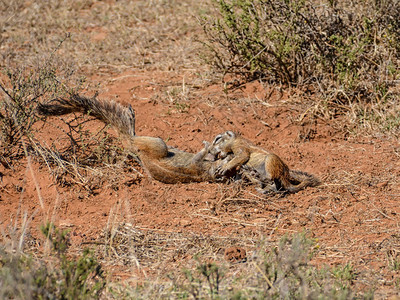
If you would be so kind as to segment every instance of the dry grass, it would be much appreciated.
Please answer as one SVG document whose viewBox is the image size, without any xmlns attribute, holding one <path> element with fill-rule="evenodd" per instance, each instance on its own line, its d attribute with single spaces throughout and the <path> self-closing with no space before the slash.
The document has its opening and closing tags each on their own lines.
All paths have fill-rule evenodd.
<svg viewBox="0 0 400 300">
<path fill-rule="evenodd" d="M 242 230 L 240 234 L 224 235 L 205 235 L 188 232 L 170 232 L 139 227 L 127 217 L 119 219 L 111 212 L 109 224 L 101 238 L 83 245 L 93 247 L 104 265 L 111 269 L 115 266 L 121 267 L 123 275 L 115 277 L 129 278 L 127 286 L 120 286 L 114 281 L 108 285 L 109 298 L 117 290 L 117 295 L 151 297 L 191 295 L 191 282 L 181 269 L 187 268 L 198 278 L 203 278 L 196 270 L 197 266 L 212 261 L 218 263 L 225 274 L 223 285 L 225 296 L 232 291 L 245 291 L 243 298 L 249 297 L 260 290 L 269 290 L 282 287 L 277 284 L 272 289 L 265 268 L 265 254 L 278 247 L 278 237 L 307 229 L 307 234 L 313 236 L 313 230 L 324 228 L 323 241 L 316 244 L 314 262 L 318 269 L 308 265 L 307 272 L 318 272 L 325 263 L 340 266 L 337 277 L 347 284 L 344 264 L 351 263 L 357 276 L 351 279 L 351 286 L 358 290 L 385 285 L 396 290 L 399 283 L 396 278 L 399 268 L 398 208 L 399 182 L 396 172 L 374 173 L 367 174 L 337 169 L 324 176 L 322 186 L 308 191 L 309 197 L 302 196 L 302 203 L 298 203 L 296 195 L 259 197 L 251 187 L 235 185 L 221 187 L 219 198 L 206 209 L 197 209 L 190 217 L 204 219 L 205 223 L 225 228 L 231 226 Z M 0 68 L 13 70 L 23 62 L 29 72 L 39 62 L 54 58 L 58 80 L 73 87 L 91 91 L 100 88 L 84 79 L 81 74 L 88 76 L 119 74 L 128 69 L 188 73 L 190 82 L 175 79 L 161 87 L 155 98 L 173 104 L 170 113 L 185 113 L 188 109 L 188 101 L 197 96 L 191 91 L 205 85 L 210 78 L 203 74 L 207 69 L 197 56 L 200 45 L 193 42 L 201 33 L 195 18 L 199 9 L 208 10 L 208 2 L 184 1 L 72 1 L 69 6 L 60 1 L 10 1 L 0 7 Z M 93 124 L 85 118 L 68 120 L 63 123 L 52 123 L 54 129 L 64 133 L 49 143 L 32 139 L 30 153 L 42 159 L 60 186 L 81 187 L 92 195 L 102 186 L 118 189 L 122 183 L 128 185 L 141 180 L 140 170 L 131 154 L 124 152 L 118 140 L 109 136 L 106 128 L 99 127 L 97 134 L 86 132 Z M 346 107 L 348 113 L 345 118 L 335 119 L 337 129 L 359 135 L 399 134 L 399 102 L 397 98 L 382 97 L 379 101 L 368 104 L 354 103 Z M 29 237 L 30 220 L 34 217 L 20 211 L 19 220 L 2 232 L 2 245 L 11 245 L 9 249 L 29 252 L 40 257 L 40 242 Z M 339 103 L 310 100 L 298 118 L 299 123 L 322 119 L 329 120 L 336 117 Z M 223 251 L 230 246 L 245 248 L 247 252 L 247 263 L 231 263 L 224 260 Z M 380 263 L 379 272 L 369 266 L 372 260 Z M 388 235 L 383 241 L 370 241 L 379 234 Z M 225 97 L 236 101 L 237 97 L 226 92 Z M 121 207 L 117 209 L 128 215 L 128 208 Z M 209 296 L 206 285 L 202 292 L 205 298 Z M 310 134 L 305 134 L 302 140 L 311 140 Z M 392 159 L 398 158 L 399 150 L 392 149 L 396 154 Z M 380 189 L 388 189 L 387 193 L 376 193 Z M 367 233 L 371 240 L 361 240 Z M 2 217 L 2 226 L 9 221 Z"/>
<path fill-rule="evenodd" d="M 49 141 L 43 140 L 34 144 L 34 154 L 39 160 L 43 164 L 47 166 L 55 181 L 61 186 L 79 186 L 90 193 L 95 193 L 101 187 L 110 187 L 116 191 L 121 183 L 130 184 L 139 182 L 143 176 L 137 157 L 132 153 L 127 150 L 124 150 L 121 141 L 110 133 L 107 126 L 100 126 L 96 133 L 92 133 L 88 128 L 91 126 L 98 126 L 97 122 L 85 116 L 76 116 L 69 119 L 63 119 L 62 124 L 54 123 L 47 121 L 46 126 L 53 126 L 56 130 L 61 133 L 58 137 Z"/>
<path fill-rule="evenodd" d="M 153 70 L 182 73 L 187 71 L 191 74 L 187 82 L 169 83 L 177 87 L 168 87 L 157 97 L 174 103 L 178 111 L 184 110 L 190 87 L 210 82 L 210 74 L 206 75 L 208 69 L 197 54 L 204 52 L 201 44 L 195 40 L 206 40 L 197 19 L 201 14 L 208 15 L 212 9 L 210 3 L 190 1 L 124 1 L 98 2 L 89 0 L 75 2 L 69 5 L 56 1 L 50 3 L 38 1 L 34 3 L 15 0 L 3 6 L 0 11 L 0 22 L 3 32 L 0 36 L 2 61 L 0 68 L 15 68 L 23 61 L 34 66 L 42 57 L 57 49 L 57 61 L 63 64 L 62 69 L 70 69 L 67 73 L 81 79 L 82 72 L 87 76 L 112 72 L 120 73 L 128 69 Z M 314 98 L 307 104 L 309 117 L 332 120 L 345 111 L 349 125 L 343 129 L 355 135 L 366 133 L 370 135 L 392 134 L 399 136 L 399 103 L 397 95 L 397 80 L 390 81 L 390 90 L 383 89 L 377 92 L 378 97 L 369 103 L 353 101 L 348 105 L 336 100 L 336 95 L 340 89 L 333 89 L 322 101 Z M 89 90 L 98 89 L 101 83 L 86 81 L 82 87 Z M 56 47 L 68 36 L 59 49 Z"/>
<path fill-rule="evenodd" d="M 234 237 L 210 236 L 192 233 L 186 233 L 168 232 L 161 230 L 138 228 L 129 223 L 118 223 L 108 230 L 105 231 L 104 241 L 104 246 L 99 249 L 100 253 L 103 252 L 103 257 L 106 263 L 114 265 L 116 264 L 133 266 L 139 270 L 146 270 L 151 273 L 161 275 L 160 270 L 171 270 L 175 267 L 182 268 L 186 265 L 188 266 L 193 265 L 197 257 L 204 261 L 221 260 L 225 249 L 233 246 L 249 248 L 253 247 L 257 242 L 257 240 L 240 236 Z"/>
<path fill-rule="evenodd" d="M 367 278 L 364 274 L 359 276 L 350 264 L 333 268 L 316 269 L 308 262 L 312 256 L 327 255 L 339 250 L 342 255 L 347 251 L 343 248 L 334 250 L 324 249 L 318 250 L 320 246 L 315 241 L 307 239 L 302 235 L 285 236 L 278 242 L 273 242 L 257 237 L 235 236 L 227 237 L 211 236 L 140 229 L 129 224 L 120 224 L 110 230 L 106 231 L 105 244 L 99 248 L 104 250 L 104 263 L 110 267 L 123 266 L 124 272 L 116 272 L 115 277 L 129 278 L 130 287 L 111 283 L 109 288 L 115 292 L 114 297 L 123 294 L 138 298 L 169 297 L 175 298 L 191 296 L 196 299 L 205 297 L 211 299 L 222 297 L 270 297 L 274 296 L 295 298 L 324 296 L 333 299 L 352 299 L 356 295 L 348 288 L 356 281 L 363 281 Z M 228 261 L 223 258 L 224 250 L 230 248 L 247 250 L 246 258 Z M 211 274 L 220 276 L 218 284 L 209 281 L 202 272 L 203 268 L 214 268 Z M 369 293 L 364 291 L 358 294 L 369 299 Z M 398 261 L 392 255 L 394 265 Z"/>
<path fill-rule="evenodd" d="M 206 3 L 198 3 L 194 1 L 117 1 L 101 2 L 90 0 L 74 2 L 67 5 L 61 1 L 53 1 L 49 3 L 45 1 L 28 2 L 16 0 L 2 6 L 0 20 L 3 30 L 1 37 L 3 66 L 8 65 L 17 65 L 24 60 L 34 60 L 38 54 L 47 53 L 49 49 L 53 49 L 67 33 L 71 36 L 59 51 L 60 56 L 71 62 L 81 70 L 86 70 L 85 74 L 106 71 L 122 71 L 127 68 L 132 68 L 170 71 L 183 68 L 199 68 L 196 52 L 199 48 L 193 42 L 193 38 L 199 30 L 195 17 L 198 9 L 206 7 Z"/>
<path fill-rule="evenodd" d="M 34 110 L 36 100 L 45 101 L 71 90 L 98 90 L 101 84 L 87 80 L 82 74 L 89 76 L 106 72 L 122 72 L 127 69 L 142 69 L 172 72 L 185 69 L 200 70 L 198 55 L 199 44 L 193 42 L 197 33 L 201 31 L 194 16 L 203 5 L 193 1 L 188 2 L 172 1 L 113 1 L 109 2 L 85 1 L 74 2 L 68 5 L 60 1 L 49 3 L 43 1 L 29 2 L 16 0 L 5 3 L 0 10 L 0 26 L 3 30 L 0 37 L 1 47 L 0 56 L 2 57 L 0 67 L 4 73 L 21 69 L 21 79 L 27 81 L 27 73 L 40 69 L 50 70 L 55 73 L 54 84 L 60 86 L 57 91 L 35 95 L 26 95 L 25 99 Z M 93 179 L 105 178 L 105 176 L 120 173 L 127 166 L 123 162 L 128 159 L 117 146 L 107 148 L 106 143 L 108 138 L 103 136 L 90 137 L 87 132 L 87 127 L 80 127 L 86 122 L 77 120 L 60 129 L 62 135 L 67 134 L 69 140 L 62 146 L 54 147 L 59 141 L 44 145 L 36 140 L 29 140 L 28 144 L 33 146 L 35 154 L 44 160 L 59 183 L 66 185 L 75 183 L 90 191 L 97 188 L 104 182 L 93 182 Z M 189 90 L 183 82 L 182 88 L 167 88 L 163 97 L 172 102 L 177 112 L 187 111 L 187 94 Z M 13 79 L 4 77 L 0 78 L 3 87 L 10 91 L 15 83 Z M 101 167 L 92 168 L 97 158 L 106 158 Z M 7 163 L 12 148 L 4 147 L 8 152 L 3 155 L 2 162 Z M 121 162 L 120 166 L 116 165 L 116 161 Z"/>
</svg>

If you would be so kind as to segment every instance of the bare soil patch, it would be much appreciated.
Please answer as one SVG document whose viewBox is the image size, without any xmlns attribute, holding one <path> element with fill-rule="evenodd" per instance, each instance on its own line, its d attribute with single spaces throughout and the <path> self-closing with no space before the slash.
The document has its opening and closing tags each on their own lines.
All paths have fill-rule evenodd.
<svg viewBox="0 0 400 300">
<path fill-rule="evenodd" d="M 1 168 L 1 205 L 2 225 L 7 226 L 19 218 L 22 212 L 27 212 L 32 221 L 31 226 L 33 235 L 44 220 L 50 220 L 60 227 L 70 228 L 73 246 L 78 249 L 95 241 L 100 242 L 102 231 L 113 222 L 129 223 L 141 230 L 195 234 L 239 239 L 244 236 L 267 236 L 270 241 L 277 241 L 283 234 L 305 232 L 318 240 L 319 250 L 315 260 L 316 266 L 352 264 L 359 273 L 359 288 L 378 284 L 384 295 L 395 293 L 397 271 L 391 270 L 388 253 L 399 251 L 398 219 L 399 207 L 400 145 L 393 139 L 354 136 L 346 137 L 341 130 L 317 119 L 310 123 L 298 121 L 307 111 L 290 97 L 275 92 L 266 100 L 272 88 L 255 82 L 229 95 L 224 95 L 216 85 L 190 91 L 190 99 L 175 103 L 169 101 L 168 91 L 174 83 L 178 86 L 183 79 L 173 73 L 129 71 L 125 73 L 94 79 L 105 82 L 104 92 L 100 97 L 114 98 L 135 108 L 137 116 L 137 134 L 162 137 L 171 145 L 187 151 L 195 152 L 200 149 L 202 140 L 210 140 L 222 130 L 234 130 L 263 147 L 280 155 L 291 168 L 307 171 L 321 178 L 323 183 L 320 187 L 307 189 L 296 194 L 263 196 L 257 194 L 253 186 L 242 186 L 238 184 L 200 183 L 167 185 L 150 179 L 138 165 L 134 166 L 142 175 L 121 180 L 117 187 L 105 182 L 93 195 L 76 185 L 65 187 L 55 184 L 48 169 L 35 163 L 22 162 L 14 170 Z M 42 128 L 44 138 L 52 139 L 55 133 L 48 124 Z M 130 267 L 118 271 L 116 276 L 129 277 Z M 222 251 L 218 259 L 224 260 Z M 55 117 L 51 122 L 59 122 Z"/>
<path fill-rule="evenodd" d="M 236 271 L 250 267 L 260 240 L 267 251 L 286 234 L 303 233 L 317 241 L 312 264 L 318 268 L 351 265 L 357 274 L 352 284 L 356 292 L 373 291 L 378 300 L 399 294 L 400 234 L 399 228 L 400 200 L 400 144 L 395 135 L 353 129 L 352 119 L 345 115 L 330 120 L 312 113 L 321 102 L 317 99 L 303 99 L 299 91 L 292 88 L 273 86 L 263 82 L 253 82 L 228 91 L 213 79 L 197 55 L 199 44 L 194 42 L 201 30 L 194 25 L 189 3 L 155 1 L 153 7 L 146 1 L 106 2 L 84 1 L 81 6 L 69 9 L 65 7 L 49 8 L 53 13 L 37 21 L 31 11 L 41 7 L 29 2 L 21 5 L 8 27 L 16 30 L 0 33 L 4 43 L 0 48 L 3 58 L 22 62 L 23 53 L 42 52 L 57 45 L 67 29 L 73 36 L 72 41 L 58 50 L 66 62 L 73 58 L 77 62 L 78 74 L 87 78 L 84 88 L 89 96 L 99 90 L 99 98 L 112 99 L 135 108 L 137 135 L 159 136 L 171 146 L 194 153 L 201 149 L 203 140 L 209 141 L 226 129 L 238 132 L 259 146 L 277 154 L 292 168 L 308 172 L 320 178 L 323 184 L 289 195 L 259 195 L 253 186 L 236 183 L 198 183 L 169 185 L 152 180 L 129 153 L 117 168 L 111 168 L 106 164 L 90 173 L 85 179 L 93 188 L 89 190 L 82 183 L 67 175 L 64 181 L 56 181 L 57 174 L 33 157 L 25 157 L 8 168 L 0 164 L 0 241 L 15 240 L 11 233 L 19 230 L 25 232 L 26 249 L 40 256 L 45 253 L 39 227 L 47 221 L 54 222 L 58 227 L 70 230 L 71 255 L 81 252 L 85 247 L 92 247 L 114 282 L 120 281 L 133 287 L 159 280 L 163 283 L 168 273 L 196 265 L 196 257 L 201 254 L 204 260 L 227 266 L 229 277 L 235 278 Z M 43 124 L 37 124 L 38 138 L 49 145 L 65 134 L 65 124 L 58 118 L 50 118 Z M 35 28 L 31 36 L 35 40 L 51 35 L 45 44 L 21 43 L 15 35 L 27 37 L 30 26 Z M 113 129 L 105 129 L 118 150 L 125 145 Z M 84 125 L 91 132 L 96 133 L 104 126 L 95 120 Z M 79 23 L 72 22 L 79 13 Z M 74 116 L 63 116 L 68 120 Z"/>
</svg>

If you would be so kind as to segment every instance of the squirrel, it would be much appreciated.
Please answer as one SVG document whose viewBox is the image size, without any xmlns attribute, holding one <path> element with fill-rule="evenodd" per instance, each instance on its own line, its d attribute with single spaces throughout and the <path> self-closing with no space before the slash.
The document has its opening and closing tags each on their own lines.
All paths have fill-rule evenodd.
<svg viewBox="0 0 400 300">
<path fill-rule="evenodd" d="M 212 156 L 218 157 L 225 160 L 230 155 L 234 156 L 226 163 L 221 165 L 216 171 L 216 175 L 224 175 L 235 170 L 240 169 L 241 173 L 251 181 L 260 184 L 261 188 L 257 189 L 262 193 L 266 193 L 270 191 L 277 192 L 285 192 L 294 193 L 309 186 L 313 187 L 320 184 L 319 179 L 307 173 L 300 171 L 290 170 L 288 166 L 282 161 L 280 157 L 275 154 L 258 147 L 254 145 L 249 141 L 231 131 L 227 131 L 217 135 L 208 150 Z"/>
<path fill-rule="evenodd" d="M 221 176 L 216 176 L 216 171 L 231 158 L 227 156 L 225 160 L 215 160 L 208 150 L 210 146 L 208 142 L 204 142 L 204 148 L 196 154 L 183 151 L 172 147 L 168 147 L 162 139 L 157 137 L 139 136 L 135 135 L 135 112 L 131 106 L 126 107 L 114 101 L 106 101 L 97 99 L 96 96 L 92 98 L 81 96 L 77 94 L 71 94 L 69 99 L 59 98 L 54 99 L 47 103 L 43 104 L 39 104 L 37 110 L 40 115 L 47 116 L 58 116 L 76 112 L 88 114 L 101 121 L 114 127 L 129 140 L 131 149 L 136 153 L 145 170 L 149 173 L 151 177 L 164 183 L 180 183 L 211 181 L 217 181 L 221 180 Z"/>
</svg>

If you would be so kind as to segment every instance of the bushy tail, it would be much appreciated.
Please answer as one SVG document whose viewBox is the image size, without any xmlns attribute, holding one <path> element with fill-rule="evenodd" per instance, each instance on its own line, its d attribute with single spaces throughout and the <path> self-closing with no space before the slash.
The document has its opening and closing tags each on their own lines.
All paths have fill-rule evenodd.
<svg viewBox="0 0 400 300">
<path fill-rule="evenodd" d="M 321 184 L 320 180 L 314 176 L 308 173 L 302 171 L 294 170 L 290 170 L 289 173 L 292 183 L 288 185 L 290 186 L 285 187 L 287 191 L 292 192 L 290 193 L 295 193 L 307 187 L 313 187 L 317 186 Z M 294 184 L 295 181 L 298 184 Z"/>
<path fill-rule="evenodd" d="M 44 104 L 40 104 L 38 107 L 38 113 L 47 116 L 56 116 L 68 114 L 74 112 L 80 112 L 84 114 L 88 114 L 100 120 L 117 128 L 121 133 L 132 136 L 135 136 L 135 113 L 131 106 L 125 107 L 114 101 L 109 101 L 99 100 L 94 97 L 90 98 L 84 97 L 76 94 L 72 94 L 69 99 L 58 98 Z"/>
</svg>

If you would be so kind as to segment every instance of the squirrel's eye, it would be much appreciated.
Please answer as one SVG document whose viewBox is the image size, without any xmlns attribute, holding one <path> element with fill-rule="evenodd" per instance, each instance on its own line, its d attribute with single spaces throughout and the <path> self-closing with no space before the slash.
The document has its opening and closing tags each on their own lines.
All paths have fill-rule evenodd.
<svg viewBox="0 0 400 300">
<path fill-rule="evenodd" d="M 214 140 L 213 144 L 216 144 L 221 140 L 222 136 L 220 135 L 218 135 Z"/>
</svg>

